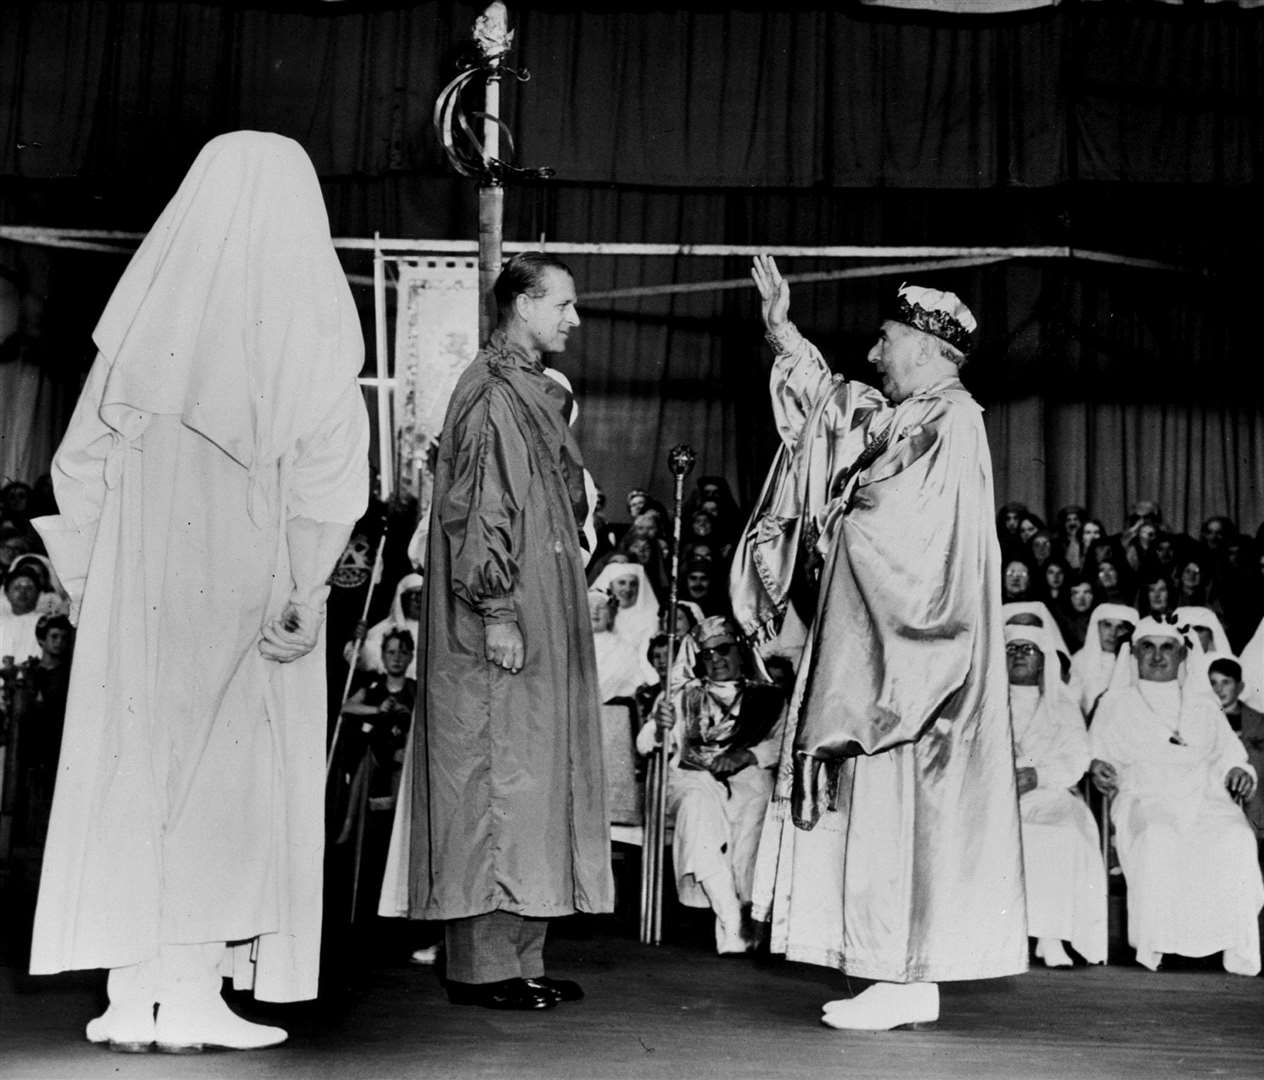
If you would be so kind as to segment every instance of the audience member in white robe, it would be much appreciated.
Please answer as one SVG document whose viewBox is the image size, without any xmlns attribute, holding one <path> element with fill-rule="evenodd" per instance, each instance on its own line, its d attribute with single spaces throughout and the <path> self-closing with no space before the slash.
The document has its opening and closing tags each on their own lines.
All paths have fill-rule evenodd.
<svg viewBox="0 0 1264 1080">
<path fill-rule="evenodd" d="M 638 752 L 648 755 L 658 743 L 660 731 L 670 728 L 671 767 L 668 776 L 668 813 L 674 815 L 673 860 L 679 900 L 686 906 L 712 909 L 716 915 L 716 943 L 719 954 L 747 952 L 755 946 L 756 936 L 749 917 L 756 850 L 773 783 L 772 768 L 778 761 L 785 696 L 779 687 L 743 676 L 744 650 L 736 626 L 722 615 L 706 618 L 692 631 L 707 675 L 689 680 L 674 690 L 672 710 L 661 703 L 656 716 L 645 723 L 637 739 Z"/>
<path fill-rule="evenodd" d="M 1032 625 L 1046 628 L 1055 650 L 1060 680 L 1078 703 L 1082 690 L 1072 668 L 1072 655 L 1061 629 L 1049 608 L 1043 601 L 1012 601 L 1002 605 L 1002 624 Z"/>
<path fill-rule="evenodd" d="M 1139 619 L 1136 609 L 1122 604 L 1104 603 L 1093 609 L 1086 631 L 1084 646 L 1072 657 L 1072 675 L 1080 691 L 1079 705 L 1086 722 L 1092 723 L 1100 699 L 1110 685 L 1120 647 L 1130 636 Z"/>
<path fill-rule="evenodd" d="M 8 610 L 0 615 L 0 658 L 10 658 L 19 665 L 32 658 L 39 658 L 43 652 L 36 636 L 36 628 L 41 615 L 36 606 L 41 592 L 37 569 L 33 567 L 13 565 L 4 578 L 4 594 L 8 602 Z"/>
<path fill-rule="evenodd" d="M 369 628 L 362 644 L 357 666 L 362 670 L 384 673 L 385 669 L 382 659 L 382 641 L 386 634 L 392 629 L 407 629 L 416 643 L 419 639 L 419 619 L 424 578 L 421 574 L 411 573 L 402 577 L 396 587 L 388 617 Z M 405 674 L 407 678 L 416 678 L 416 661 L 415 656 Z M 349 661 L 351 645 L 346 656 Z"/>
<path fill-rule="evenodd" d="M 87 1025 L 87 1039 L 125 1050 L 190 1053 L 208 1046 L 243 1049 L 278 1044 L 286 1032 L 239 1018 L 221 996 L 223 971 L 261 1000 L 293 1001 L 316 997 L 319 971 L 322 879 L 325 674 L 321 637 L 332 570 L 367 502 L 368 423 L 357 380 L 364 346 L 354 303 L 331 240 L 318 177 L 300 145 L 277 134 L 246 131 L 209 141 L 124 271 L 93 333 L 98 353 L 52 466 L 58 515 L 34 519 L 69 595 L 79 625 L 56 785 L 32 936 L 31 972 L 108 968 L 108 1010 Z"/>
<path fill-rule="evenodd" d="M 1036 939 L 1035 954 L 1049 967 L 1069 966 L 1072 962 L 1062 943 L 1069 942 L 1090 964 L 1105 962 L 1107 947 L 1107 881 L 1096 824 L 1086 804 L 1072 789 L 1088 769 L 1090 758 L 1088 736 L 1076 699 L 1061 680 L 1054 639 L 1040 627 L 1009 624 L 1005 629 L 1010 708 L 1014 734 L 1016 775 L 1022 831 L 1029 936 Z"/>
<path fill-rule="evenodd" d="M 610 561 L 600 572 L 590 588 L 603 590 L 613 596 L 618 606 L 612 631 L 644 655 L 650 640 L 659 629 L 659 605 L 643 566 L 639 563 L 624 561 Z"/>
<path fill-rule="evenodd" d="M 61 584 L 49 559 L 45 556 L 33 553 L 28 553 L 15 558 L 10 568 L 29 564 L 35 567 L 40 577 L 40 592 L 35 609 L 41 615 L 68 615 L 70 611 L 69 598 Z M 7 610 L 7 598 L 6 605 L 0 605 L 0 609 Z"/>
<path fill-rule="evenodd" d="M 1174 609 L 1173 616 L 1178 627 L 1188 626 L 1197 634 L 1197 640 L 1190 643 L 1199 647 L 1202 653 L 1229 656 L 1234 655 L 1221 620 L 1212 609 L 1203 606 L 1185 605 Z"/>
<path fill-rule="evenodd" d="M 1242 744 L 1233 732 L 1211 690 L 1203 654 L 1193 653 L 1174 625 L 1147 617 L 1137 624 L 1133 642 L 1121 658 L 1131 676 L 1126 684 L 1113 686 L 1103 698 L 1090 732 L 1093 784 L 1112 797 L 1111 812 L 1119 858 L 1127 886 L 1128 936 L 1139 963 L 1154 971 L 1166 952 L 1196 957 L 1222 952 L 1225 971 L 1250 976 L 1261 971 L 1258 915 L 1264 896 L 1253 831 L 1234 798 L 1249 799 L 1257 780 Z"/>
<path fill-rule="evenodd" d="M 659 678 L 645 652 L 636 650 L 630 643 L 612 632 L 616 602 L 608 593 L 595 587 L 589 590 L 588 597 L 599 685 L 600 699 L 603 703 L 619 698 L 633 699 L 638 688 Z"/>
</svg>

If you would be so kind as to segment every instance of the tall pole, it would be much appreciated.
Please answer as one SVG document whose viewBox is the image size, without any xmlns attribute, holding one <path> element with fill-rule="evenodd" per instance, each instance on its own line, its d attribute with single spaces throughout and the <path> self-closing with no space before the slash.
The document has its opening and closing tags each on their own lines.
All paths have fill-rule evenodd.
<svg viewBox="0 0 1264 1080">
<path fill-rule="evenodd" d="M 513 136 L 500 118 L 502 81 L 505 71 L 520 82 L 530 78 L 525 69 L 504 66 L 504 58 L 512 48 L 514 37 L 505 3 L 494 0 L 474 22 L 473 36 L 478 56 L 439 93 L 434 110 L 434 128 L 449 160 L 459 174 L 478 180 L 479 324 L 479 343 L 484 344 L 497 323 L 493 287 L 500 270 L 503 253 L 504 185 L 507 179 L 542 179 L 554 174 L 550 167 L 524 169 L 508 163 L 514 152 Z M 482 112 L 466 111 L 462 94 L 481 80 L 484 84 Z M 475 120 L 481 120 L 480 136 L 475 134 Z"/>
<path fill-rule="evenodd" d="M 504 200 L 504 187 L 498 180 L 494 179 L 480 185 L 478 193 L 479 231 L 479 343 L 485 346 L 496 323 L 496 311 L 493 287 L 500 270 L 502 258 Z M 493 158 L 499 155 L 499 129 L 500 75 L 498 69 L 489 75 L 486 87 L 486 104 L 484 122 L 485 145 L 487 154 Z"/>
<path fill-rule="evenodd" d="M 504 186 L 495 169 L 501 158 L 501 123 L 500 119 L 501 61 L 513 38 L 508 26 L 508 12 L 503 3 L 494 2 L 475 23 L 475 40 L 484 56 L 486 75 L 482 130 L 483 138 L 482 155 L 484 166 L 478 194 L 479 294 L 479 342 L 484 346 L 496 324 L 496 311 L 493 287 L 501 269 L 503 236 Z"/>
<path fill-rule="evenodd" d="M 662 899 L 666 828 L 666 798 L 670 752 L 669 729 L 659 731 L 659 742 L 653 751 L 648 772 L 642 845 L 642 871 L 640 939 L 642 943 L 659 945 L 662 938 Z M 661 698 L 669 710 L 673 709 L 673 679 L 676 645 L 676 618 L 684 481 L 696 461 L 695 451 L 686 444 L 678 444 L 669 453 L 669 466 L 674 478 L 673 535 L 667 627 L 668 641 L 668 662 Z"/>
</svg>

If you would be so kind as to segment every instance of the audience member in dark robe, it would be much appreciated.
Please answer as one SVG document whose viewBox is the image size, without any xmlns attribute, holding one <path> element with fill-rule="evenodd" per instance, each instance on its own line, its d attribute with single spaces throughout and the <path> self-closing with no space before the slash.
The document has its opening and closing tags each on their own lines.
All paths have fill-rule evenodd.
<svg viewBox="0 0 1264 1080">
<path fill-rule="evenodd" d="M 1172 602 L 1172 589 L 1166 576 L 1153 568 L 1147 575 L 1143 576 L 1136 592 L 1136 600 L 1134 606 L 1142 618 L 1149 616 L 1158 618 L 1171 612 L 1175 606 Z"/>
<path fill-rule="evenodd" d="M 1032 538 L 1039 532 L 1043 530 L 1048 531 L 1042 518 L 1029 510 L 1019 518 L 1017 533 L 1019 539 L 1029 552 Z"/>
<path fill-rule="evenodd" d="M 1158 569 L 1156 549 L 1160 531 L 1151 521 L 1141 521 L 1129 540 L 1124 543 L 1123 548 L 1125 559 L 1134 576 L 1140 577 L 1154 573 Z"/>
<path fill-rule="evenodd" d="M 0 516 L 10 521 L 18 528 L 26 532 L 30 531 L 30 523 L 32 496 L 32 489 L 30 485 L 22 481 L 13 480 L 0 489 Z"/>
<path fill-rule="evenodd" d="M 1032 565 L 1037 571 L 1041 570 L 1054 554 L 1054 540 L 1052 534 L 1045 528 L 1033 534 L 1028 544 L 1028 549 Z"/>
<path fill-rule="evenodd" d="M 1198 606 L 1209 607 L 1218 612 L 1218 605 L 1210 594 L 1210 575 L 1203 559 L 1195 555 L 1187 554 L 1178 561 L 1178 572 L 1175 579 L 1175 588 L 1173 598 L 1173 607 Z"/>
<path fill-rule="evenodd" d="M 1036 598 L 1035 577 L 1032 568 L 1026 559 L 1014 556 L 1004 561 L 1002 573 L 1002 603 L 1030 600 Z"/>
<path fill-rule="evenodd" d="M 1174 584 L 1179 573 L 1178 561 L 1183 555 L 1183 549 L 1186 545 L 1182 544 L 1179 537 L 1167 533 L 1158 535 L 1154 547 L 1155 568 L 1169 578 Z"/>
<path fill-rule="evenodd" d="M 1132 598 L 1129 586 L 1124 576 L 1125 566 L 1113 557 L 1105 557 L 1098 560 L 1095 571 L 1095 576 L 1101 601 L 1105 602 L 1127 604 Z"/>
<path fill-rule="evenodd" d="M 1092 612 L 1097 602 L 1093 581 L 1083 576 L 1078 575 L 1069 578 L 1066 587 L 1067 603 L 1061 625 L 1066 642 L 1073 655 L 1083 647 L 1088 626 Z"/>
<path fill-rule="evenodd" d="M 1084 521 L 1080 530 L 1080 544 L 1084 561 L 1086 566 L 1090 565 L 1093 560 L 1094 545 L 1106 539 L 1106 531 L 1102 522 L 1098 519 L 1090 518 Z"/>
<path fill-rule="evenodd" d="M 1083 565 L 1086 553 L 1081 537 L 1082 526 L 1087 519 L 1087 511 L 1081 506 L 1064 506 L 1058 510 L 1055 516 L 1055 554 L 1062 559 L 1070 569 L 1079 570 Z"/>
<path fill-rule="evenodd" d="M 1060 558 L 1052 557 L 1043 565 L 1041 575 L 1043 583 L 1043 598 L 1049 607 L 1056 615 L 1059 608 L 1065 608 L 1068 604 L 1067 584 L 1070 572 L 1066 564 Z"/>
<path fill-rule="evenodd" d="M 1264 582 L 1259 575 L 1259 564 L 1255 543 L 1240 533 L 1226 541 L 1224 565 L 1223 587 L 1217 586 L 1216 595 L 1221 604 L 1225 628 L 1234 652 L 1240 653 L 1264 615 Z"/>
<path fill-rule="evenodd" d="M 708 475 L 699 478 L 694 495 L 686 506 L 686 522 L 691 522 L 697 513 L 704 512 L 710 515 L 712 521 L 710 537 L 719 547 L 725 549 L 721 557 L 727 557 L 743 524 L 743 520 L 737 503 L 726 480 L 721 476 Z"/>
<path fill-rule="evenodd" d="M 707 616 L 727 614 L 729 609 L 724 579 L 717 574 L 714 562 L 694 561 L 685 567 L 682 575 L 681 588 L 682 597 L 697 605 Z"/>
<path fill-rule="evenodd" d="M 1001 506 L 996 515 L 997 533 L 1003 559 L 1008 559 L 1013 556 L 1021 556 L 1024 550 L 1023 543 L 1018 534 L 1019 522 L 1029 513 L 1026 505 L 1019 502 L 1010 502 Z"/>
<path fill-rule="evenodd" d="M 41 657 L 29 666 L 28 673 L 34 692 L 30 711 L 26 715 L 20 737 L 20 763 L 23 775 L 20 785 L 24 820 L 19 820 L 19 830 L 26 843 L 33 846 L 42 845 L 47 829 L 64 723 L 74 636 L 74 629 L 66 615 L 43 616 L 36 626 L 36 636 L 41 648 Z"/>
</svg>

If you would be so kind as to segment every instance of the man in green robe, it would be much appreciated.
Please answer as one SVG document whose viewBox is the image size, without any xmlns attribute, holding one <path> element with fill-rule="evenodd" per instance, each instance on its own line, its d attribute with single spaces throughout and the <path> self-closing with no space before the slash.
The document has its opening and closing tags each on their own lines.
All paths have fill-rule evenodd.
<svg viewBox="0 0 1264 1080">
<path fill-rule="evenodd" d="M 509 261 L 494 287 L 501 324 L 457 383 L 446 416 L 436 464 L 419 648 L 410 869 L 410 915 L 446 922 L 448 996 L 453 1003 L 512 1009 L 540 1009 L 583 996 L 576 983 L 545 977 L 542 953 L 548 918 L 579 912 L 609 912 L 613 898 L 603 774 L 598 683 L 578 532 L 587 512 L 581 455 L 568 425 L 572 395 L 545 374 L 544 355 L 561 352 L 578 321 L 574 280 L 564 263 L 543 253 L 524 253 Z"/>
</svg>

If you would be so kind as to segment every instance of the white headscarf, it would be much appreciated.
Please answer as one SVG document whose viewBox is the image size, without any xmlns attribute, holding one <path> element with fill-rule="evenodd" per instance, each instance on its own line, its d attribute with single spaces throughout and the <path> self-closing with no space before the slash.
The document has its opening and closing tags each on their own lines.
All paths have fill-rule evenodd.
<svg viewBox="0 0 1264 1080">
<path fill-rule="evenodd" d="M 1016 641 L 1030 642 L 1040 649 L 1044 660 L 1040 686 L 1009 686 L 1009 697 L 1017 766 L 1032 765 L 1048 755 L 1060 738 L 1063 710 L 1069 706 L 1073 710 L 1071 717 L 1082 736 L 1083 730 L 1077 707 L 1076 694 L 1071 692 L 1062 681 L 1056 641 L 1047 628 L 1021 624 L 1005 624 L 1004 637 L 1006 644 Z"/>
<path fill-rule="evenodd" d="M 1033 615 L 1041 620 L 1040 624 L 1048 633 L 1054 647 L 1069 660 L 1071 654 L 1061 630 L 1047 605 L 1041 601 L 1013 601 L 1002 604 L 1002 620 L 1006 625 L 1010 624 L 1012 616 L 1022 614 Z"/>
<path fill-rule="evenodd" d="M 1056 641 L 1047 628 L 1021 624 L 1005 624 L 1004 629 L 1004 639 L 1006 644 L 1016 641 L 1030 642 L 1039 648 L 1044 659 L 1043 671 L 1039 691 L 1050 701 L 1059 700 L 1065 693 L 1065 688 L 1061 679 Z"/>
<path fill-rule="evenodd" d="M 1214 653 L 1204 653 L 1197 637 L 1191 627 L 1186 634 L 1181 632 L 1182 622 L 1178 625 L 1148 615 L 1137 623 L 1131 640 L 1121 646 L 1110 689 L 1140 685 L 1146 681 L 1140 679 L 1134 644 L 1145 638 L 1177 641 L 1185 647 L 1186 653 L 1173 684 L 1183 688 L 1185 700 L 1193 699 L 1194 705 L 1219 704 L 1210 686 L 1207 670 Z"/>
<path fill-rule="evenodd" d="M 312 430 L 339 400 L 363 364 L 363 339 L 350 291 L 331 242 L 325 205 L 313 166 L 299 143 L 271 132 L 238 131 L 209 141 L 127 266 L 94 331 L 94 340 L 109 368 L 100 407 L 100 418 L 129 442 L 137 437 L 153 413 L 177 415 L 252 473 L 279 460 L 303 433 Z"/>
<path fill-rule="evenodd" d="M 1202 650 L 1201 639 L 1194 635 L 1192 643 L 1201 651 L 1206 651 L 1233 656 L 1227 636 L 1220 619 L 1211 609 L 1203 606 L 1187 605 L 1175 608 L 1174 612 L 1178 625 L 1188 625 L 1192 628 L 1203 627 L 1211 631 L 1213 642 L 1211 650 Z"/>
<path fill-rule="evenodd" d="M 420 647 L 419 620 L 407 618 L 402 607 L 402 597 L 405 592 L 422 588 L 424 584 L 423 575 L 411 573 L 403 576 L 397 585 L 388 617 L 369 629 L 361 648 L 360 667 L 381 673 L 385 671 L 382 655 L 382 642 L 387 632 L 393 629 L 406 629 L 413 636 L 414 656 L 405 674 L 410 678 L 416 678 L 417 653 Z"/>
<path fill-rule="evenodd" d="M 601 700 L 605 702 L 618 697 L 632 697 L 640 686 L 657 682 L 657 674 L 643 651 L 639 653 L 631 643 L 611 630 L 593 633 L 593 637 Z M 598 596 L 605 602 L 610 602 L 609 593 L 594 586 L 589 589 L 589 597 Z"/>
<path fill-rule="evenodd" d="M 1084 644 L 1074 657 L 1072 663 L 1073 673 L 1081 688 L 1080 707 L 1086 718 L 1092 716 L 1102 695 L 1109 687 L 1120 662 L 1119 658 L 1125 651 L 1123 647 L 1113 656 L 1102 649 L 1100 641 L 1099 624 L 1103 619 L 1125 620 L 1135 626 L 1139 619 L 1139 613 L 1132 607 L 1116 603 L 1102 603 L 1092 610 L 1086 629 Z"/>
<path fill-rule="evenodd" d="M 643 566 L 635 562 L 610 562 L 602 569 L 591 587 L 613 594 L 612 583 L 619 578 L 633 576 L 639 581 L 637 599 L 631 607 L 616 609 L 613 632 L 631 643 L 641 654 L 645 654 L 650 640 L 658 630 L 659 605 Z"/>
</svg>

